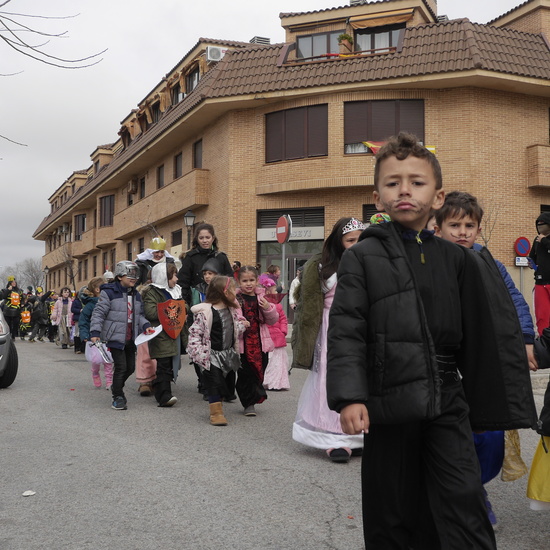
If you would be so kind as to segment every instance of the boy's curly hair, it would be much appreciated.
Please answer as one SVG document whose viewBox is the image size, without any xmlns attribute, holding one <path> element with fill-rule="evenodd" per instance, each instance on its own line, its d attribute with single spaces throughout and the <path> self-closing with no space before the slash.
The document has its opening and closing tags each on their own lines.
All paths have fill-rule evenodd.
<svg viewBox="0 0 550 550">
<path fill-rule="evenodd" d="M 419 158 L 426 159 L 432 167 L 436 182 L 436 189 L 442 189 L 442 173 L 440 164 L 435 155 L 420 143 L 418 139 L 415 135 L 405 132 L 400 132 L 397 136 L 393 136 L 381 147 L 376 155 L 376 161 L 374 175 L 374 185 L 376 190 L 378 190 L 378 184 L 380 168 L 382 161 L 394 155 L 399 160 L 404 160 L 410 155 Z"/>
<path fill-rule="evenodd" d="M 474 196 L 469 193 L 460 191 L 453 191 L 446 195 L 444 203 L 440 209 L 435 211 L 435 217 L 437 226 L 441 227 L 444 221 L 451 217 L 457 217 L 460 219 L 467 216 L 474 220 L 480 225 L 483 215 L 483 210 Z"/>
</svg>

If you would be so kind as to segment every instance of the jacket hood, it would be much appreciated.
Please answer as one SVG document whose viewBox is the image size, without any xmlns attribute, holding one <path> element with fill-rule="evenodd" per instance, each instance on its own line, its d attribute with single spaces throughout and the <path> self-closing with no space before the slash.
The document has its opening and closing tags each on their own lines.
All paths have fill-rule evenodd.
<svg viewBox="0 0 550 550">
<path fill-rule="evenodd" d="M 208 259 L 207 259 L 202 268 L 202 271 L 210 271 L 214 273 L 219 274 L 221 271 L 220 264 L 216 257 L 212 257 Z"/>
<path fill-rule="evenodd" d="M 544 212 L 539 215 L 539 216 L 536 221 L 536 225 L 537 233 L 539 233 L 538 228 L 538 224 L 541 223 L 545 223 L 549 225 L 550 225 L 550 212 Z"/>
<path fill-rule="evenodd" d="M 374 236 L 380 239 L 385 239 L 389 238 L 392 223 L 385 223 L 381 224 L 373 224 L 368 227 L 363 231 L 359 237 L 358 242 L 368 237 Z"/>
<path fill-rule="evenodd" d="M 156 265 L 152 268 L 151 275 L 152 285 L 163 290 L 167 292 L 175 299 L 181 298 L 181 287 L 176 284 L 174 288 L 170 288 L 168 284 L 166 263 L 163 262 Z"/>
<path fill-rule="evenodd" d="M 200 312 L 205 313 L 211 309 L 212 305 L 209 303 L 204 302 L 195 305 L 191 307 L 191 311 L 194 313 L 198 313 Z"/>
<path fill-rule="evenodd" d="M 89 303 L 97 302 L 100 299 L 97 297 L 84 294 L 81 299 L 82 305 L 84 306 Z"/>
<path fill-rule="evenodd" d="M 155 262 L 153 255 L 153 249 L 148 248 L 143 252 L 137 255 L 136 261 L 152 261 L 156 263 L 164 263 L 169 260 L 174 261 L 174 258 L 168 251 L 164 250 L 165 254 L 161 261 Z"/>
</svg>

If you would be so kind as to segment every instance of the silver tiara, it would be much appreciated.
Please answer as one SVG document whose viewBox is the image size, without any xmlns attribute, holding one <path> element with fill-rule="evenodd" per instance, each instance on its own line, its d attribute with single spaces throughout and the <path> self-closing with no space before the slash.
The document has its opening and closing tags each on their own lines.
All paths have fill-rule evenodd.
<svg viewBox="0 0 550 550">
<path fill-rule="evenodd" d="M 367 228 L 367 226 L 362 222 L 354 218 L 351 218 L 349 222 L 344 226 L 342 230 L 342 234 L 344 235 L 352 231 L 363 230 Z"/>
</svg>

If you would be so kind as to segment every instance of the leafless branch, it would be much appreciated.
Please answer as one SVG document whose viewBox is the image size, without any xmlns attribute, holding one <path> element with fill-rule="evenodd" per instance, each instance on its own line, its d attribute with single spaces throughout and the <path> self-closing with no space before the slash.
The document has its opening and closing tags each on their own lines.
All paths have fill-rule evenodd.
<svg viewBox="0 0 550 550">
<path fill-rule="evenodd" d="M 499 215 L 500 209 L 499 205 L 493 205 L 490 210 L 485 213 L 481 231 L 481 237 L 486 248 L 489 243 Z"/>
<path fill-rule="evenodd" d="M 27 25 L 20 21 L 21 18 L 29 18 L 51 20 L 62 20 L 77 17 L 79 14 L 67 16 L 47 16 L 17 13 L 0 11 L 0 39 L 7 45 L 19 53 L 45 64 L 61 68 L 69 69 L 84 68 L 95 65 L 100 62 L 99 56 L 105 53 L 106 49 L 92 55 L 76 59 L 69 59 L 49 54 L 42 49 L 48 44 L 49 40 L 39 44 L 31 44 L 24 40 L 21 35 L 24 33 L 29 33 L 34 36 L 44 36 L 50 38 L 66 38 L 67 31 L 56 33 L 46 32 Z M 7 4 L 12 0 L 7 0 L 0 4 L 0 8 Z M 85 63 L 90 60 L 95 60 L 91 63 Z"/>
<path fill-rule="evenodd" d="M 29 145 L 21 143 L 20 143 L 7 137 L 0 134 L 0 139 L 3 139 L 10 142 L 15 144 L 18 145 L 26 147 Z"/>
</svg>

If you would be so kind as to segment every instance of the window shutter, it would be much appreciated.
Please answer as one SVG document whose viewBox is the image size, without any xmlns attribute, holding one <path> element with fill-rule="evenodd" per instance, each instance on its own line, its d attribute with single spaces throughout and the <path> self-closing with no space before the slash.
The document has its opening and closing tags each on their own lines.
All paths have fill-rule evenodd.
<svg viewBox="0 0 550 550">
<path fill-rule="evenodd" d="M 367 124 L 368 102 L 364 101 L 358 102 L 347 102 L 344 106 L 344 140 L 345 144 L 359 143 L 368 139 L 367 132 Z"/>
<path fill-rule="evenodd" d="M 398 131 L 405 131 L 413 134 L 421 141 L 425 144 L 424 111 L 424 100 L 402 100 L 398 102 Z"/>
<path fill-rule="evenodd" d="M 306 108 L 298 108 L 285 111 L 285 124 L 284 133 L 285 151 L 284 158 L 288 160 L 291 159 L 305 158 L 305 142 L 304 137 L 306 129 Z"/>
<path fill-rule="evenodd" d="M 307 156 L 311 157 L 328 155 L 328 105 L 324 105 L 312 106 L 308 108 L 307 135 L 307 148 L 308 146 Z"/>
<path fill-rule="evenodd" d="M 371 124 L 368 139 L 372 141 L 384 141 L 396 133 L 395 101 L 371 101 L 372 109 Z"/>
<path fill-rule="evenodd" d="M 284 111 L 277 111 L 279 112 L 270 113 L 266 115 L 265 123 L 266 127 L 266 133 L 265 137 L 266 141 L 266 163 L 284 160 L 283 159 L 283 133 Z"/>
</svg>

